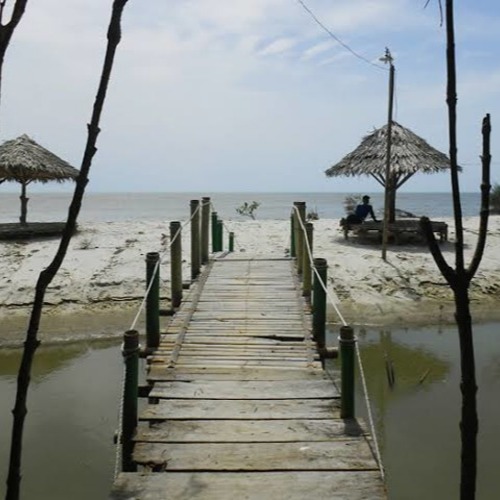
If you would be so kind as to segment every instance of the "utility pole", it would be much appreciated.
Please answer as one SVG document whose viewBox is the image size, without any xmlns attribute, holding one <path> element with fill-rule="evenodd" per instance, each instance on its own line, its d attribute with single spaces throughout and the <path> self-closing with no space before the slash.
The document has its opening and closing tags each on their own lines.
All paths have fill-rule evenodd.
<svg viewBox="0 0 500 500">
<path fill-rule="evenodd" d="M 385 55 L 379 60 L 390 65 L 389 76 L 389 88 L 388 111 L 387 137 L 386 158 L 385 181 L 384 213 L 382 247 L 382 259 L 386 261 L 387 246 L 388 240 L 388 227 L 390 220 L 390 208 L 391 190 L 396 188 L 392 185 L 391 172 L 391 156 L 392 134 L 393 101 L 394 99 L 394 84 L 395 68 L 393 64 L 393 58 L 388 48 L 386 48 Z"/>
</svg>

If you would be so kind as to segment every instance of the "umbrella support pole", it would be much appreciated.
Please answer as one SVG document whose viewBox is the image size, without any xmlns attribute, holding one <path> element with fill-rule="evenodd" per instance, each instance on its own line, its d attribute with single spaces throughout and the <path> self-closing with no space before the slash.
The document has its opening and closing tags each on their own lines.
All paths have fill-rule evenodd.
<svg viewBox="0 0 500 500">
<path fill-rule="evenodd" d="M 26 195 L 26 183 L 22 183 L 21 186 L 22 186 L 21 191 L 20 202 L 21 200 L 21 206 L 20 223 L 24 226 L 27 222 L 27 208 L 29 199 Z"/>
</svg>

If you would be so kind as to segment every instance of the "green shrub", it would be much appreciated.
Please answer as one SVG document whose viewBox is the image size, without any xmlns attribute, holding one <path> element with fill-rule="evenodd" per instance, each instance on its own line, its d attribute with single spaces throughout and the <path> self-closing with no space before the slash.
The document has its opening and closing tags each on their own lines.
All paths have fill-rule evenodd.
<svg viewBox="0 0 500 500">
<path fill-rule="evenodd" d="M 309 210 L 306 216 L 306 220 L 308 221 L 319 220 L 319 215 L 316 208 L 313 210 Z"/>
<path fill-rule="evenodd" d="M 260 203 L 255 201 L 250 202 L 252 203 L 244 202 L 240 207 L 236 208 L 236 211 L 239 215 L 251 217 L 253 221 L 256 218 L 254 213 L 258 208 L 260 205 Z"/>
<path fill-rule="evenodd" d="M 362 201 L 361 199 L 361 195 L 357 194 L 359 195 L 349 195 L 345 198 L 343 203 L 346 214 L 350 214 L 354 213 L 356 208 L 359 203 L 360 205 Z"/>
</svg>

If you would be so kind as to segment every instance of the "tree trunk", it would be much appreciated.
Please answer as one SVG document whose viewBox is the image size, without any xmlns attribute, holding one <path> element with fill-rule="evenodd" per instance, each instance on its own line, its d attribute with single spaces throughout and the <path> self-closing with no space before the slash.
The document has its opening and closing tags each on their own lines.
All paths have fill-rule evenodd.
<svg viewBox="0 0 500 500">
<path fill-rule="evenodd" d="M 114 0 L 111 19 L 108 30 L 108 41 L 105 58 L 91 119 L 88 129 L 88 135 L 79 175 L 77 180 L 66 223 L 58 249 L 51 263 L 41 272 L 36 285 L 35 297 L 26 335 L 20 369 L 18 373 L 16 399 L 13 411 L 14 420 L 12 432 L 6 500 L 19 500 L 20 494 L 22 445 L 25 419 L 27 412 L 26 404 L 30 380 L 32 364 L 36 350 L 41 342 L 37 338 L 46 289 L 57 273 L 63 261 L 73 234 L 88 179 L 88 175 L 96 149 L 97 137 L 99 133 L 99 123 L 104 104 L 116 50 L 121 38 L 121 16 L 127 0 Z"/>
<path fill-rule="evenodd" d="M 475 364 L 472 325 L 470 311 L 468 287 L 464 279 L 458 288 L 454 290 L 456 307 L 456 320 L 458 327 L 460 347 L 461 371 L 461 384 L 462 404 L 460 428 L 462 444 L 461 457 L 461 475 L 460 496 L 461 500 L 473 500 L 475 496 L 477 449 L 476 441 L 477 439 L 478 425 L 476 396 L 477 390 L 475 371 Z"/>
</svg>

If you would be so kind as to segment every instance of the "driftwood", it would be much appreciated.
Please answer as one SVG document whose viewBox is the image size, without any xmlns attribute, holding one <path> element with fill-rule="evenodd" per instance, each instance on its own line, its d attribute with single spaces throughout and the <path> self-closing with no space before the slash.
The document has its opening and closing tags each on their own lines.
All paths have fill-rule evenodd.
<svg viewBox="0 0 500 500">
<path fill-rule="evenodd" d="M 105 99 L 116 50 L 121 38 L 121 15 L 128 0 L 114 0 L 113 4 L 112 13 L 107 36 L 108 40 L 104 63 L 90 123 L 88 127 L 88 136 L 80 171 L 76 184 L 65 228 L 57 251 L 51 263 L 41 272 L 36 286 L 35 297 L 24 345 L 24 349 L 18 376 L 15 407 L 13 411 L 14 419 L 12 435 L 6 500 L 18 500 L 20 493 L 22 443 L 25 417 L 27 413 L 26 403 L 32 364 L 35 352 L 41 342 L 37 338 L 46 289 L 57 273 L 63 261 L 76 226 L 77 219 L 88 179 L 88 175 L 96 148 L 97 137 L 100 131 L 99 122 Z"/>
<path fill-rule="evenodd" d="M 490 174 L 490 137 L 491 129 L 489 113 L 483 118 L 482 131 L 483 141 L 480 225 L 478 241 L 472 260 L 467 269 L 464 263 L 464 249 L 462 215 L 458 175 L 456 123 L 456 73 L 453 7 L 453 0 L 447 0 L 445 12 L 447 39 L 447 69 L 448 77 L 447 94 L 452 192 L 456 232 L 455 255 L 455 268 L 449 266 L 442 254 L 434 236 L 429 219 L 424 217 L 420 220 L 429 245 L 430 250 L 439 269 L 453 291 L 456 310 L 455 315 L 459 336 L 461 359 L 461 381 L 462 405 L 460 429 L 462 445 L 461 456 L 461 473 L 460 496 L 461 500 L 473 500 L 475 496 L 477 461 L 477 442 L 478 423 L 476 395 L 477 391 L 472 324 L 469 300 L 469 287 L 481 261 L 486 241 L 489 210 Z"/>
</svg>

